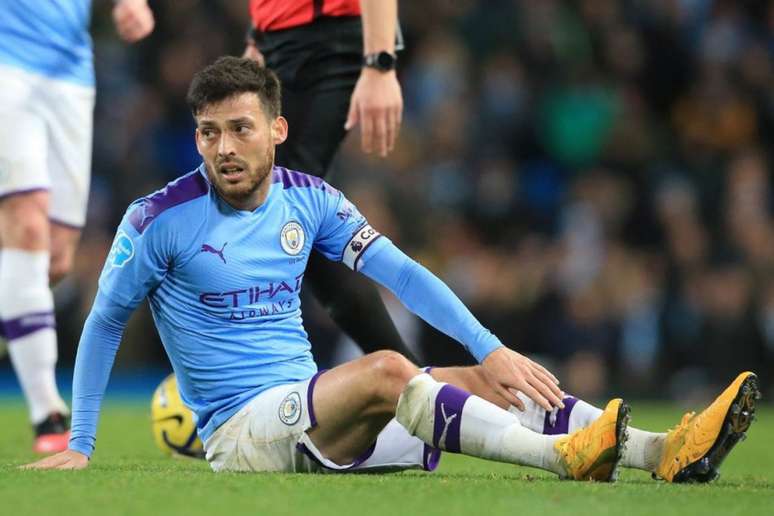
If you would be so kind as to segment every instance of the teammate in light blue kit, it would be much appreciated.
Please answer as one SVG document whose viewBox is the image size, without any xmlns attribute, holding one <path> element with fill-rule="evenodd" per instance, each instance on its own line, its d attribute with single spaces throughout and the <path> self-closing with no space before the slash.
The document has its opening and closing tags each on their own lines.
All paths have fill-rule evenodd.
<svg viewBox="0 0 774 516">
<path fill-rule="evenodd" d="M 147 296 L 186 405 L 193 409 L 209 463 L 215 471 L 293 471 L 434 468 L 440 449 L 542 468 L 567 477 L 611 479 L 622 450 L 628 412 L 618 399 L 604 413 L 591 407 L 594 424 L 571 435 L 554 435 L 522 425 L 518 416 L 500 407 L 532 405 L 532 415 L 565 408 L 554 376 L 538 364 L 504 346 L 482 326 L 442 282 L 380 235 L 344 196 L 318 178 L 273 166 L 275 146 L 286 139 L 288 127 L 280 112 L 280 87 L 275 75 L 247 59 L 222 58 L 195 76 L 187 97 L 197 122 L 196 142 L 205 164 L 130 207 L 120 226 L 100 279 L 99 290 L 79 345 L 73 389 L 73 426 L 69 449 L 32 465 L 39 468 L 84 468 L 94 450 L 98 412 L 124 326 L 135 306 Z M 311 248 L 366 275 L 393 291 L 407 307 L 463 344 L 482 365 L 453 373 L 439 370 L 426 375 L 397 352 L 377 352 L 327 371 L 317 372 L 303 326 L 298 295 Z M 444 376 L 497 402 L 499 406 L 439 380 Z M 577 450 L 585 460 L 570 464 Z M 510 388 L 526 395 L 522 400 Z"/>
<path fill-rule="evenodd" d="M 0 341 L 7 339 L 10 356 L 29 406 L 30 418 L 36 434 L 34 450 L 43 454 L 65 449 L 68 441 L 67 408 L 58 391 L 54 375 L 57 353 L 53 300 L 49 284 L 54 284 L 69 272 L 85 217 L 89 186 L 94 96 L 94 76 L 91 39 L 88 30 L 91 0 L 0 0 L 0 172 Z M 145 0 L 122 0 L 113 7 L 117 30 L 126 41 L 133 42 L 147 35 L 153 27 L 153 17 Z"/>
</svg>

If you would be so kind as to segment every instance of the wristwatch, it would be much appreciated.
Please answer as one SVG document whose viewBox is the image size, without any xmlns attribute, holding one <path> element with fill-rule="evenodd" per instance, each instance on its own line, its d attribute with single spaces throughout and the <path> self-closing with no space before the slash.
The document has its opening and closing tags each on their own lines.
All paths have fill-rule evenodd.
<svg viewBox="0 0 774 516">
<path fill-rule="evenodd" d="M 394 70 L 396 66 L 397 58 L 395 54 L 385 51 L 365 55 L 363 59 L 363 66 L 373 68 L 383 72 Z"/>
</svg>

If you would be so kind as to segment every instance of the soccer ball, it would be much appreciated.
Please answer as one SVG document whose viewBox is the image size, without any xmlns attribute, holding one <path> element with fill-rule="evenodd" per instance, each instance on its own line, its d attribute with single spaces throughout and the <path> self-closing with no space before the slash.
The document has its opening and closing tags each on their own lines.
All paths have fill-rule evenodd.
<svg viewBox="0 0 774 516">
<path fill-rule="evenodd" d="M 169 374 L 161 383 L 154 392 L 151 404 L 152 431 L 156 444 L 161 451 L 170 456 L 181 456 L 199 458 L 204 458 L 203 445 L 196 432 L 196 426 L 193 413 L 183 403 L 178 390 L 175 374 Z"/>
</svg>

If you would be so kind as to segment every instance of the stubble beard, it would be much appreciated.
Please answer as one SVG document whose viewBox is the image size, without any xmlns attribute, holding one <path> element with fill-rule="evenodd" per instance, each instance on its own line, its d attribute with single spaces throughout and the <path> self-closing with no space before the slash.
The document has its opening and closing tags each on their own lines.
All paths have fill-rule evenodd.
<svg viewBox="0 0 774 516">
<path fill-rule="evenodd" d="M 227 180 L 220 175 L 217 165 L 214 172 L 209 169 L 212 167 L 206 167 L 210 181 L 213 185 L 218 193 L 224 200 L 239 204 L 250 199 L 259 190 L 271 173 L 274 164 L 275 150 L 271 145 L 267 150 L 263 161 L 255 166 L 253 170 L 248 173 L 248 177 L 244 180 L 236 184 L 229 184 Z"/>
</svg>

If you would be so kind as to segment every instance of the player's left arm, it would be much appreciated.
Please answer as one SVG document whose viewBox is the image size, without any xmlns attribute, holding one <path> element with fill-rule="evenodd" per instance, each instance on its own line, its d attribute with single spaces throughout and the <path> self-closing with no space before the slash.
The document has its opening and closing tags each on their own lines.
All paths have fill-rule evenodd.
<svg viewBox="0 0 774 516">
<path fill-rule="evenodd" d="M 364 66 L 352 94 L 345 128 L 349 130 L 360 124 L 361 145 L 364 152 L 369 153 L 376 150 L 382 158 L 393 150 L 402 120 L 403 103 L 401 90 L 395 69 L 384 71 Z M 397 23 L 397 0 L 361 0 L 360 5 L 362 14 L 364 55 L 385 51 L 394 55 Z"/>
</svg>

